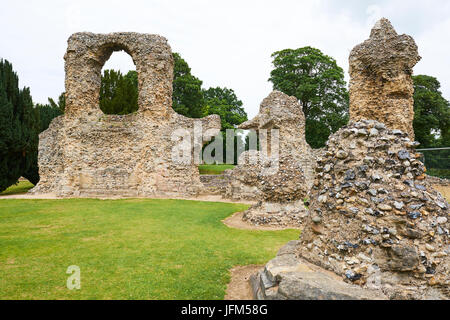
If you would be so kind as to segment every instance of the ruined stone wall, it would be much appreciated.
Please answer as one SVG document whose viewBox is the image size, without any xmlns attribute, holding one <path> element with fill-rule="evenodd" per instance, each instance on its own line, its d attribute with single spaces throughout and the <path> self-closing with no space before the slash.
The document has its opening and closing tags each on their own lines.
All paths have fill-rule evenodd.
<svg viewBox="0 0 450 320">
<path fill-rule="evenodd" d="M 314 171 L 317 152 L 310 147 L 305 139 L 305 118 L 297 99 L 278 91 L 274 91 L 262 101 L 258 115 L 254 118 L 240 125 L 240 129 L 260 131 L 262 129 L 266 129 L 268 133 L 272 129 L 279 129 L 279 143 L 278 154 L 280 159 L 287 159 L 292 160 L 295 164 L 303 173 L 307 189 L 311 187 L 314 179 Z M 259 200 L 264 198 L 263 193 L 261 190 L 261 170 L 262 166 L 261 159 L 252 164 L 249 159 L 259 159 L 261 153 L 253 151 L 246 151 L 240 157 L 238 163 L 240 164 L 227 174 L 230 175 L 230 184 L 226 192 L 226 196 L 233 199 L 238 199 Z M 266 176 L 267 179 L 276 178 L 275 176 Z M 279 188 L 283 188 L 280 184 Z"/>
<path fill-rule="evenodd" d="M 314 177 L 315 158 L 312 150 L 305 140 L 305 117 L 296 97 L 290 97 L 280 91 L 274 91 L 262 101 L 258 115 L 254 118 L 240 125 L 240 129 L 252 129 L 262 133 L 264 129 L 268 131 L 267 145 L 271 142 L 270 130 L 278 128 L 278 145 L 267 148 L 266 154 L 259 151 L 246 151 L 240 157 L 238 166 L 228 173 L 230 182 L 227 189 L 226 196 L 236 199 L 246 199 L 260 201 L 245 212 L 244 219 L 255 224 L 287 225 L 298 227 L 307 213 L 303 200 L 305 199 Z M 263 150 L 266 148 L 262 140 L 260 140 Z M 276 147 L 277 151 L 271 150 Z"/>
<path fill-rule="evenodd" d="M 414 149 L 415 143 L 409 139 L 405 133 L 387 128 L 384 124 L 369 119 L 358 122 L 352 122 L 330 137 L 323 157 L 319 159 L 318 174 L 311 194 L 310 215 L 301 236 L 302 245 L 299 251 L 301 256 L 311 262 L 339 274 L 351 283 L 356 283 L 366 288 L 380 290 L 392 299 L 450 298 L 448 290 L 450 283 L 449 234 L 450 224 L 448 220 L 449 206 L 443 196 L 433 189 L 424 173 L 425 169 Z"/>
<path fill-rule="evenodd" d="M 372 119 L 385 123 L 388 127 L 401 130 L 407 133 L 411 139 L 415 139 L 412 123 L 414 115 L 413 106 L 413 92 L 412 69 L 420 59 L 417 46 L 413 38 L 407 35 L 398 35 L 388 19 L 380 19 L 373 28 L 369 39 L 358 45 L 352 50 L 349 58 L 350 88 L 350 120 L 357 121 L 364 119 Z"/>
<path fill-rule="evenodd" d="M 212 175 L 200 175 L 200 179 L 204 187 L 202 191 L 203 194 L 210 195 L 222 195 L 225 193 L 225 189 L 226 189 L 229 182 L 228 180 L 228 176 L 225 174 L 214 174 Z"/>
<path fill-rule="evenodd" d="M 350 123 L 331 136 L 322 155 L 318 160 L 317 175 L 311 194 L 310 213 L 301 237 L 301 246 L 298 251 L 301 257 L 317 265 L 332 271 L 350 283 L 358 284 L 364 288 L 378 290 L 391 299 L 450 299 L 449 223 L 448 219 L 449 205 L 440 193 L 433 189 L 425 174 L 426 169 L 419 160 L 420 154 L 414 152 L 419 143 L 413 141 L 413 105 L 412 68 L 420 58 L 414 40 L 408 36 L 398 36 L 387 19 L 381 19 L 373 28 L 370 39 L 354 48 L 350 56 L 351 90 Z"/>
<path fill-rule="evenodd" d="M 398 36 L 388 20 L 382 18 L 373 28 L 370 39 L 355 48 L 350 57 L 351 88 L 350 123 L 330 136 L 317 161 L 316 176 L 310 195 L 309 213 L 300 237 L 288 259 L 281 255 L 267 264 L 265 271 L 254 277 L 256 291 L 261 292 L 260 299 L 285 298 L 302 299 L 306 297 L 318 299 L 328 296 L 338 299 L 367 299 L 367 290 L 375 290 L 379 298 L 398 299 L 450 299 L 450 236 L 449 205 L 442 195 L 431 187 L 424 165 L 419 161 L 420 155 L 414 150 L 420 143 L 413 141 L 413 94 L 411 78 L 412 68 L 419 58 L 414 40 L 408 36 Z M 365 292 L 352 291 L 350 286 L 342 286 L 333 280 L 324 280 L 324 268 L 350 285 L 358 284 Z M 313 276 L 305 275 L 301 267 L 305 260 L 323 271 L 315 271 Z M 274 272 L 281 273 L 273 282 L 267 281 Z M 317 288 L 311 296 L 303 291 L 311 288 Z"/>
<path fill-rule="evenodd" d="M 192 162 L 188 164 L 176 163 L 172 161 L 172 149 L 179 141 L 172 141 L 172 135 L 175 129 L 186 129 L 193 133 L 194 121 L 201 123 L 203 130 L 212 129 L 220 130 L 220 117 L 215 115 L 200 119 L 191 119 L 178 114 L 172 108 L 172 92 L 173 60 L 171 51 L 166 39 L 157 35 L 130 33 L 114 33 L 108 34 L 76 33 L 69 38 L 67 52 L 65 56 L 66 86 L 66 113 L 52 121 L 48 129 L 40 134 L 39 153 L 38 160 L 39 164 L 40 182 L 31 192 L 38 193 L 55 193 L 59 196 L 149 196 L 191 195 L 197 194 L 202 186 L 196 165 Z M 99 94 L 102 66 L 115 50 L 125 50 L 132 58 L 136 66 L 139 90 L 138 111 L 127 115 L 104 115 L 99 107 Z M 203 143 L 197 141 L 191 143 Z"/>
</svg>

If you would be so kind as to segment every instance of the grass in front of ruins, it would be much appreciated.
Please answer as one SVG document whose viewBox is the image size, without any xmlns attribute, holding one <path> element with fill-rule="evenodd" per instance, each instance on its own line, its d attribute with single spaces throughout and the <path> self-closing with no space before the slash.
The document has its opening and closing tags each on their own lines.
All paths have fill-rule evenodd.
<svg viewBox="0 0 450 320">
<path fill-rule="evenodd" d="M 224 171 L 228 169 L 232 169 L 236 166 L 235 165 L 225 164 L 219 164 L 217 165 L 200 165 L 198 166 L 199 170 L 199 172 L 201 175 L 205 175 L 222 174 L 223 172 Z"/>
<path fill-rule="evenodd" d="M 21 180 L 16 184 L 9 187 L 7 189 L 0 193 L 0 195 L 13 195 L 26 193 L 29 190 L 35 186 L 32 183 L 27 180 Z"/>
<path fill-rule="evenodd" d="M 220 221 L 236 212 L 244 210 L 248 207 L 242 204 L 153 199 L 102 200 L 92 199 L 36 200 L 0 199 L 0 299 L 223 299 L 230 277 L 229 270 L 235 265 L 265 264 L 276 255 L 277 250 L 290 240 L 298 239 L 298 230 L 270 231 L 231 230 Z M 67 268 L 73 265 L 79 266 L 81 273 L 81 290 L 69 290 L 66 285 L 68 277 Z"/>
</svg>

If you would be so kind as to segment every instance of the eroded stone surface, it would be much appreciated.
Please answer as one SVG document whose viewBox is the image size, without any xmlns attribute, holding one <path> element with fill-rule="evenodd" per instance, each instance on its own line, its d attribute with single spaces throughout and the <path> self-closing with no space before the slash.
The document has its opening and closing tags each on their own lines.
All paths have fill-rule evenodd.
<svg viewBox="0 0 450 320">
<path fill-rule="evenodd" d="M 228 178 L 226 175 L 222 174 L 215 174 L 213 175 L 200 175 L 200 180 L 203 184 L 203 188 L 202 193 L 212 195 L 220 195 L 224 194 L 228 184 Z"/>
<path fill-rule="evenodd" d="M 39 153 L 39 171 L 41 180 L 31 192 L 38 193 L 55 193 L 59 196 L 146 196 L 195 195 L 202 188 L 197 167 L 192 160 L 190 164 L 172 162 L 172 148 L 180 142 L 172 139 L 172 133 L 177 129 L 185 129 L 193 133 L 194 121 L 205 130 L 210 129 L 220 129 L 220 117 L 215 115 L 200 119 L 191 119 L 178 114 L 172 108 L 172 92 L 173 60 L 171 51 L 166 39 L 158 35 L 131 33 L 113 33 L 109 34 L 75 33 L 69 39 L 65 59 L 66 111 L 64 115 L 54 119 L 47 130 L 40 134 Z M 102 67 L 113 51 L 124 50 L 133 58 L 138 75 L 139 94 L 138 101 L 139 109 L 136 113 L 125 115 L 104 115 L 99 107 L 99 94 Z M 203 143 L 201 135 L 199 141 L 191 141 L 196 144 Z"/>
<path fill-rule="evenodd" d="M 414 114 L 413 107 L 413 92 L 412 69 L 420 59 L 417 46 L 413 38 L 407 35 L 398 35 L 388 19 L 380 19 L 372 30 L 369 39 L 358 45 L 352 51 L 349 58 L 350 88 L 350 119 L 354 121 L 365 119 L 373 119 L 384 123 L 390 128 L 399 129 L 407 133 L 411 139 L 415 139 L 412 123 Z"/>
<path fill-rule="evenodd" d="M 290 97 L 280 91 L 273 91 L 261 104 L 259 114 L 253 119 L 241 124 L 240 129 L 252 129 L 262 133 L 264 129 L 267 130 L 267 141 L 271 142 L 270 129 L 278 129 L 278 149 L 272 151 L 269 146 L 266 153 L 259 151 L 246 151 L 240 157 L 238 166 L 228 173 L 230 182 L 227 189 L 226 196 L 235 199 L 242 199 L 259 200 L 258 204 L 251 207 L 244 215 L 244 220 L 257 224 L 291 225 L 298 227 L 307 213 L 303 203 L 314 176 L 315 159 L 312 150 L 305 140 L 305 118 L 301 107 L 295 97 Z"/>
<path fill-rule="evenodd" d="M 325 270 L 312 266 L 298 257 L 296 253 L 301 245 L 300 241 L 290 241 L 287 245 L 280 249 L 276 257 L 269 262 L 265 268 L 250 278 L 253 294 L 255 299 L 264 300 L 382 300 L 387 298 L 382 293 L 373 290 L 363 289 L 358 286 L 345 283 L 340 279 L 331 275 Z"/>
<path fill-rule="evenodd" d="M 431 187 L 424 173 L 426 169 L 419 160 L 414 148 L 417 144 L 409 139 L 406 133 L 389 129 L 384 124 L 371 120 L 364 120 L 360 122 L 351 122 L 330 137 L 323 155 L 318 161 L 317 176 L 311 193 L 310 216 L 301 235 L 302 245 L 299 249 L 299 254 L 308 261 L 327 269 L 343 277 L 348 282 L 358 284 L 364 288 L 380 290 L 391 299 L 450 299 L 450 258 L 449 232 L 450 226 L 448 221 L 449 205 L 443 197 Z M 378 134 L 370 135 L 371 130 L 376 129 Z"/>
<path fill-rule="evenodd" d="M 350 123 L 332 135 L 318 158 L 316 170 L 317 174 L 310 195 L 310 211 L 300 238 L 300 243 L 290 244 L 273 260 L 267 264 L 265 270 L 252 278 L 255 296 L 260 299 L 343 299 L 352 298 L 373 299 L 386 297 L 390 299 L 450 299 L 450 283 L 449 204 L 430 184 L 415 149 L 419 143 L 412 141 L 413 99 L 412 68 L 420 58 L 414 40 L 408 36 L 398 36 L 387 19 L 382 19 L 374 27 L 370 39 L 354 48 L 350 57 L 351 88 Z M 331 271 L 331 279 L 326 280 L 321 275 L 317 277 L 305 271 L 296 271 L 300 262 L 307 260 L 313 270 L 318 267 Z M 375 297 L 357 289 L 348 291 L 342 286 L 343 280 L 348 284 L 359 285 L 359 289 L 375 291 Z M 334 282 L 335 276 L 340 276 L 339 283 Z"/>
</svg>

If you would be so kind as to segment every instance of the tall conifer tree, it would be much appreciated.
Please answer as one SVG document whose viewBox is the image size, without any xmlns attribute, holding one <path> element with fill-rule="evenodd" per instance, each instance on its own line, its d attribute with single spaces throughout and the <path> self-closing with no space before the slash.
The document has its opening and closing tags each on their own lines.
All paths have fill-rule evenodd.
<svg viewBox="0 0 450 320">
<path fill-rule="evenodd" d="M 27 178 L 33 183 L 37 183 L 38 177 L 31 175 L 26 175 L 32 166 L 38 147 L 39 117 L 37 111 L 33 106 L 29 88 L 19 89 L 19 80 L 17 75 L 13 70 L 11 63 L 2 59 L 0 62 L 0 191 L 2 191 L 11 185 L 17 182 L 22 175 Z"/>
</svg>

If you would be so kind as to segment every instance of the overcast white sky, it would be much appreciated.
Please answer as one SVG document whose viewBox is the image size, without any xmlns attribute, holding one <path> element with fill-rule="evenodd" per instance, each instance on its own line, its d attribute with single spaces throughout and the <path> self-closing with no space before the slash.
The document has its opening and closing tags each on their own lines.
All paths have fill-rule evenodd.
<svg viewBox="0 0 450 320">
<path fill-rule="evenodd" d="M 348 55 L 354 46 L 368 38 L 373 23 L 381 17 L 389 18 L 398 32 L 412 35 L 417 42 L 422 59 L 414 69 L 415 74 L 428 74 L 438 78 L 445 97 L 450 100 L 450 1 L 444 0 L 419 1 L 415 0 L 374 1 L 360 0 L 296 0 L 257 1 L 231 0 L 224 1 L 142 0 L 88 0 L 7 1 L 3 0 L 0 7 L 0 58 L 8 59 L 19 74 L 21 86 L 29 86 L 35 102 L 46 103 L 49 96 L 55 98 L 64 90 L 64 55 L 70 34 L 81 31 L 100 33 L 127 31 L 159 34 L 166 37 L 174 52 L 179 52 L 189 64 L 194 75 L 204 81 L 204 88 L 219 86 L 233 88 L 243 103 L 250 118 L 258 112 L 260 101 L 270 93 L 272 87 L 268 80 L 271 69 L 271 52 L 287 48 L 297 48 L 310 45 L 337 59 L 338 64 L 348 73 Z M 125 54 L 115 53 L 104 67 L 120 69 L 124 72 L 134 68 L 130 57 Z"/>
</svg>

